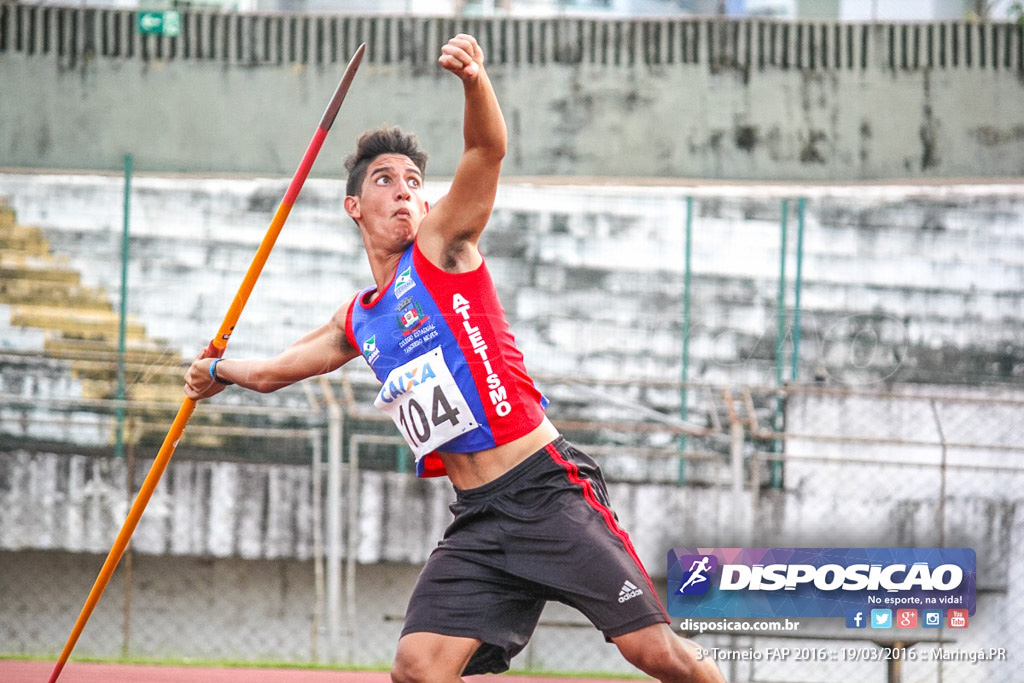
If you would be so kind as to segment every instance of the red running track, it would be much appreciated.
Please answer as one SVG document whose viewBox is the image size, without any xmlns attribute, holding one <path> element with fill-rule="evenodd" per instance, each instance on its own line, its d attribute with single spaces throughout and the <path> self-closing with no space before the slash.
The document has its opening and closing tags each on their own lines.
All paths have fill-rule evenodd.
<svg viewBox="0 0 1024 683">
<path fill-rule="evenodd" d="M 226 667 L 198 667 L 131 664 L 80 663 L 73 660 L 66 663 L 57 683 L 323 683 L 390 683 L 390 676 L 384 672 Z M 56 662 L 0 660 L 0 683 L 47 683 Z M 566 683 L 571 680 L 592 683 L 609 683 L 600 679 L 583 679 L 560 677 L 533 677 L 504 674 L 499 677 L 491 676 L 469 677 L 465 680 L 477 683 Z"/>
</svg>

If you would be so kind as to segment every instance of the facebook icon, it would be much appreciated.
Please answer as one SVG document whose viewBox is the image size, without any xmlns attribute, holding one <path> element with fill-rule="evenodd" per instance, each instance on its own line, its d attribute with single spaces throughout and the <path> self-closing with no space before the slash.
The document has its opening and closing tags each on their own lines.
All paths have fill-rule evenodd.
<svg viewBox="0 0 1024 683">
<path fill-rule="evenodd" d="M 846 613 L 846 627 L 859 629 L 862 628 L 866 628 L 866 618 L 864 610 L 853 610 Z"/>
</svg>

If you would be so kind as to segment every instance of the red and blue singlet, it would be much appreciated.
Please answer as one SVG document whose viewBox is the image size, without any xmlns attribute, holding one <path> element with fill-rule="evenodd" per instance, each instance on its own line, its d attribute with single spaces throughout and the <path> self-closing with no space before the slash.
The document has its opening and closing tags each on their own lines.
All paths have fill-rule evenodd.
<svg viewBox="0 0 1024 683">
<path fill-rule="evenodd" d="M 527 434 L 542 422 L 547 401 L 528 376 L 485 263 L 468 273 L 449 274 L 431 263 L 414 244 L 404 252 L 392 283 L 374 299 L 375 287 L 360 291 L 348 313 L 346 328 L 349 343 L 358 348 L 382 385 L 374 405 L 390 415 L 416 457 L 418 476 L 444 476 L 444 465 L 434 451 L 461 453 L 477 452 L 505 444 Z"/>
</svg>

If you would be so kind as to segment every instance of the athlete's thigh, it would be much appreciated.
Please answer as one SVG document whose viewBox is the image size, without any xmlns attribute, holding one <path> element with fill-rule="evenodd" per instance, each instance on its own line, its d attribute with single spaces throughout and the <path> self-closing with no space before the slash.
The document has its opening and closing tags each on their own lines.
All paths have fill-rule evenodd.
<svg viewBox="0 0 1024 683">
<path fill-rule="evenodd" d="M 599 470 L 589 457 L 564 442 L 551 454 L 553 467 L 530 480 L 526 486 L 496 502 L 502 507 L 501 527 L 506 549 L 506 568 L 513 574 L 544 587 L 545 597 L 569 604 L 582 612 L 609 637 L 619 635 L 644 625 L 666 620 L 663 609 L 626 532 L 619 526 L 614 512 L 608 507 L 605 486 Z"/>
<path fill-rule="evenodd" d="M 403 636 L 419 632 L 474 639 L 484 642 L 470 668 L 472 673 L 504 671 L 513 656 L 525 646 L 537 625 L 544 603 L 532 584 L 508 573 L 503 568 L 488 565 L 480 554 L 453 550 L 443 545 L 434 550 L 420 574 L 407 607 Z"/>
</svg>

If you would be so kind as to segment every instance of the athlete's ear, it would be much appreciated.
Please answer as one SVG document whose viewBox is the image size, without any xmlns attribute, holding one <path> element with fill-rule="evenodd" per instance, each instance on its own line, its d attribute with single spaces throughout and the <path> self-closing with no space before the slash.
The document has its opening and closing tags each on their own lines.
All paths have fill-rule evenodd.
<svg viewBox="0 0 1024 683">
<path fill-rule="evenodd" d="M 430 208 L 429 203 L 428 201 L 424 200 L 424 214 L 430 213 L 429 212 Z"/>
<path fill-rule="evenodd" d="M 359 203 L 359 197 L 355 196 L 349 195 L 344 198 L 344 207 L 348 215 L 355 220 L 361 217 L 361 213 Z"/>
</svg>

